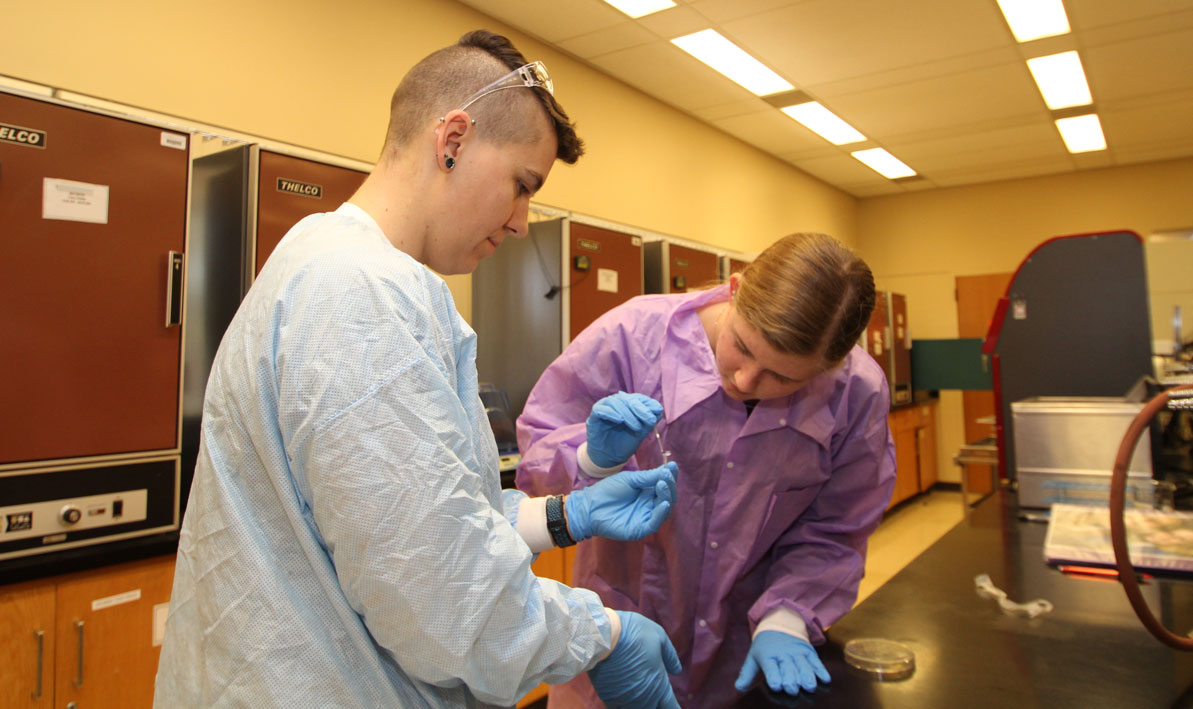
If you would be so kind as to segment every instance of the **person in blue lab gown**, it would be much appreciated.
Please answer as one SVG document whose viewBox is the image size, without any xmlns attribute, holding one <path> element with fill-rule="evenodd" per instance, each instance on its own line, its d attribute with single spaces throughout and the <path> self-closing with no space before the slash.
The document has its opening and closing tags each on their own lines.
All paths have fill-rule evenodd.
<svg viewBox="0 0 1193 709">
<path fill-rule="evenodd" d="M 510 705 L 541 682 L 563 682 L 585 671 L 612 706 L 677 707 L 666 676 L 681 669 L 673 647 L 656 624 L 637 614 L 607 610 L 596 594 L 532 575 L 533 553 L 594 536 L 635 540 L 658 530 L 676 494 L 674 464 L 565 497 L 535 498 L 500 488 L 496 445 L 478 394 L 475 334 L 458 314 L 441 274 L 469 273 L 507 237 L 526 236 L 529 198 L 541 187 L 556 159 L 574 164 L 583 149 L 541 63 L 529 64 L 505 38 L 478 30 L 416 64 L 396 89 L 382 156 L 358 192 L 335 212 L 308 216 L 289 231 L 260 273 L 221 342 L 206 392 L 199 458 L 181 534 L 171 603 L 156 684 L 155 706 L 412 707 Z"/>
</svg>

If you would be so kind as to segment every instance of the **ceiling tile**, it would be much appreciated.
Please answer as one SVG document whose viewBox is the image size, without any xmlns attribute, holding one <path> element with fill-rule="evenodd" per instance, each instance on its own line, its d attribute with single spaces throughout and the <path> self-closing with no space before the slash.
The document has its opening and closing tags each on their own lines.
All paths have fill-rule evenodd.
<svg viewBox="0 0 1193 709">
<path fill-rule="evenodd" d="M 901 67 L 881 68 L 867 74 L 829 82 L 803 82 L 800 87 L 822 99 L 869 90 L 890 87 L 922 80 L 957 74 L 990 67 L 1016 64 L 1022 61 L 1019 53 L 1014 47 L 1008 46 L 968 54 L 944 58 L 940 60 Z"/>
<path fill-rule="evenodd" d="M 591 59 L 594 65 L 658 99 L 688 111 L 692 111 L 707 106 L 744 100 L 754 95 L 669 43 L 658 41 L 650 44 L 609 53 Z"/>
<path fill-rule="evenodd" d="M 840 184 L 849 183 L 858 185 L 881 181 L 885 182 L 889 181 L 847 153 L 841 152 L 834 155 L 818 158 L 794 160 L 789 160 L 800 169 L 831 184 Z"/>
<path fill-rule="evenodd" d="M 922 173 L 934 175 L 936 171 L 955 169 L 968 165 L 983 167 L 1032 160 L 1052 160 L 1064 157 L 1067 153 L 1051 120 L 1029 123 L 912 141 L 891 140 L 885 147 Z"/>
<path fill-rule="evenodd" d="M 888 0 L 811 0 L 798 4 L 724 23 L 729 36 L 744 43 L 757 58 L 800 85 L 829 82 L 1006 46 L 1012 38 L 993 2 L 957 2 L 953 0 L 918 0 L 914 2 L 892 2 Z"/>
<path fill-rule="evenodd" d="M 638 20 L 639 24 L 652 32 L 660 38 L 668 40 L 710 28 L 708 20 L 694 10 L 684 6 L 672 8 L 645 16 Z"/>
<path fill-rule="evenodd" d="M 906 190 L 897 184 L 886 180 L 879 182 L 860 184 L 849 184 L 839 185 L 840 188 L 852 195 L 859 198 L 883 196 L 904 193 Z"/>
<path fill-rule="evenodd" d="M 625 22 L 560 41 L 557 46 L 582 59 L 590 59 L 597 56 L 657 41 L 656 37 L 650 32 L 636 23 Z"/>
<path fill-rule="evenodd" d="M 1083 31 L 1112 27 L 1125 27 L 1147 20 L 1161 20 L 1170 28 L 1181 26 L 1186 27 L 1193 27 L 1193 5 L 1187 0 L 1147 0 L 1131 2 L 1098 0 L 1064 0 L 1071 26 L 1076 30 Z"/>
<path fill-rule="evenodd" d="M 900 135 L 939 130 L 952 126 L 962 126 L 1044 113 L 1045 106 L 1025 66 L 1017 63 L 984 68 L 855 94 L 839 96 L 825 102 L 828 108 L 866 135 L 881 142 Z"/>
<path fill-rule="evenodd" d="M 743 100 L 703 107 L 693 112 L 698 117 L 709 122 L 720 119 L 765 111 L 775 111 L 775 108 L 760 98 L 753 96 Z"/>
<path fill-rule="evenodd" d="M 1070 155 L 1070 159 L 1075 167 L 1080 170 L 1101 168 L 1114 166 L 1116 163 L 1115 153 L 1109 149 L 1104 150 L 1094 151 Z"/>
<path fill-rule="evenodd" d="M 933 180 L 942 186 L 954 186 L 1047 175 L 1073 171 L 1074 165 L 1067 156 L 1061 159 L 1030 161 L 996 167 L 965 168 L 947 172 L 939 171 L 933 175 Z"/>
<path fill-rule="evenodd" d="M 1099 102 L 1135 96 L 1193 89 L 1193 28 L 1089 48 L 1082 51 L 1081 56 L 1095 100 Z"/>
<path fill-rule="evenodd" d="M 552 43 L 631 20 L 627 16 L 600 0 L 516 0 L 460 0 L 466 5 L 544 40 Z"/>
<path fill-rule="evenodd" d="M 687 5 L 712 21 L 721 23 L 809 1 L 810 0 L 695 0 Z"/>
<path fill-rule="evenodd" d="M 1108 143 L 1120 161 L 1129 162 L 1165 159 L 1193 154 L 1193 91 L 1162 100 L 1142 101 L 1120 107 L 1104 107 L 1099 112 Z"/>
<path fill-rule="evenodd" d="M 761 148 L 773 154 L 780 154 L 817 152 L 838 153 L 839 149 L 777 110 L 769 107 L 769 110 L 711 121 L 717 127 L 751 144 Z"/>
</svg>

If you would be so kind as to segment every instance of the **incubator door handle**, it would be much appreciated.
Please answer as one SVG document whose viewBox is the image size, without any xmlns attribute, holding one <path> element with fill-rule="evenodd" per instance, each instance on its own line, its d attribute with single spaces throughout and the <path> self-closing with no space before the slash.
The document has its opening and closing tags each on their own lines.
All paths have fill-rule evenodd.
<svg viewBox="0 0 1193 709">
<path fill-rule="evenodd" d="M 184 253 L 169 250 L 168 255 L 167 291 L 165 324 L 166 328 L 179 325 L 181 321 L 183 290 L 183 279 Z"/>
</svg>

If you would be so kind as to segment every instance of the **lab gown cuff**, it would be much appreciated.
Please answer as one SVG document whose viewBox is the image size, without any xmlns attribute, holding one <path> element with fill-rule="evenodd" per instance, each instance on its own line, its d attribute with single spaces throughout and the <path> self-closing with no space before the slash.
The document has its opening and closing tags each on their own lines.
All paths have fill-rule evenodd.
<svg viewBox="0 0 1193 709">
<path fill-rule="evenodd" d="M 796 637 L 810 643 L 806 623 L 800 615 L 786 608 L 780 607 L 771 612 L 760 620 L 755 630 L 752 637 L 756 638 L 759 633 L 766 631 L 779 631 Z"/>
<path fill-rule="evenodd" d="M 546 505 L 547 497 L 527 497 L 519 502 L 516 529 L 533 554 L 537 554 L 555 547 L 547 528 Z"/>
<path fill-rule="evenodd" d="M 592 461 L 587 452 L 587 443 L 585 440 L 577 449 L 577 463 L 583 472 L 590 477 L 595 478 L 603 478 L 608 477 L 618 472 L 624 467 L 625 463 L 606 468 L 599 466 Z"/>
<path fill-rule="evenodd" d="M 620 616 L 612 609 L 605 607 L 604 609 L 610 623 L 611 628 L 610 651 L 600 658 L 602 661 L 608 657 L 616 647 L 619 640 L 621 629 L 621 623 Z"/>
</svg>

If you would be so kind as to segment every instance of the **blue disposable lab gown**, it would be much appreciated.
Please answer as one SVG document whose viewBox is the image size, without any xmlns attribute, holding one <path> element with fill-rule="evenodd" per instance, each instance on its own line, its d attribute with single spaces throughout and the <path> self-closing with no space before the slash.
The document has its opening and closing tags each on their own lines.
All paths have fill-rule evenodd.
<svg viewBox="0 0 1193 709">
<path fill-rule="evenodd" d="M 610 649 L 610 626 L 598 596 L 532 575 L 530 552 L 511 520 L 521 493 L 500 490 L 496 445 L 478 396 L 474 333 L 456 312 L 449 290 L 440 278 L 391 245 L 374 221 L 359 208 L 347 203 L 335 212 L 307 217 L 288 233 L 255 282 L 222 341 L 208 382 L 198 463 L 181 535 L 170 611 L 157 679 L 155 706 L 411 707 L 510 704 L 541 681 L 560 682 L 589 668 Z"/>
</svg>

